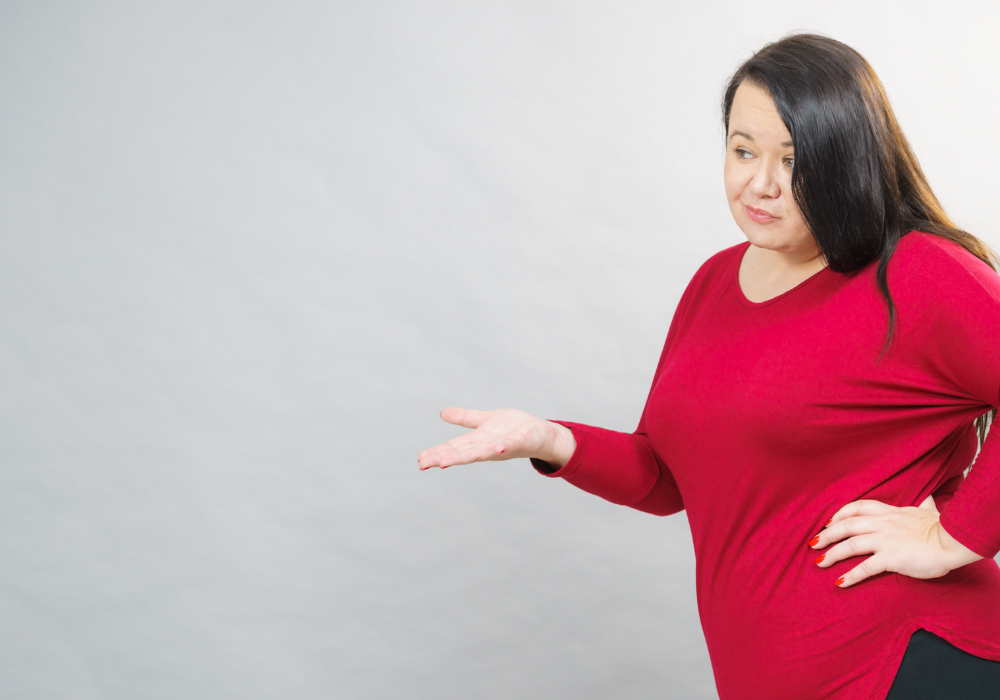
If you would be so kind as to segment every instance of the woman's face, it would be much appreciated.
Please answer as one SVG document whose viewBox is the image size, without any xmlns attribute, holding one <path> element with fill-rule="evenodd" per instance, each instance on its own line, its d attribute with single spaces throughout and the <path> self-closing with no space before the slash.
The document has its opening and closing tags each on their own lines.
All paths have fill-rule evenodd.
<svg viewBox="0 0 1000 700">
<path fill-rule="evenodd" d="M 818 248 L 810 230 L 794 200 L 791 189 L 791 178 L 794 156 L 791 137 L 768 93 L 744 81 L 738 88 L 731 108 L 724 173 L 727 198 L 735 221 L 754 246 L 808 259 L 818 254 Z"/>
</svg>

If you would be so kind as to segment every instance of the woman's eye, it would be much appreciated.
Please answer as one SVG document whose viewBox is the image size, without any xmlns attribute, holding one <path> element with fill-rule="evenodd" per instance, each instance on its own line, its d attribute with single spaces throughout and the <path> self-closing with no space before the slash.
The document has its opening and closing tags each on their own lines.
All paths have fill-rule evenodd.
<svg viewBox="0 0 1000 700">
<path fill-rule="evenodd" d="M 794 168 L 794 158 L 790 157 L 791 158 L 786 158 L 785 161 L 786 165 L 790 168 Z"/>
<path fill-rule="evenodd" d="M 751 157 L 751 154 L 746 150 L 742 148 L 736 148 L 735 151 L 736 156 L 741 159 L 746 159 Z"/>
</svg>

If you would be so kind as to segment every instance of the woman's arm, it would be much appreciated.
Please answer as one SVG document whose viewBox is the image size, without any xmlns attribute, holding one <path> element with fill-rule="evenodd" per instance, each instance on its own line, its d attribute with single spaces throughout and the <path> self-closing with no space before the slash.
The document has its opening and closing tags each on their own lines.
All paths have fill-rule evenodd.
<svg viewBox="0 0 1000 700">
<path fill-rule="evenodd" d="M 654 451 L 645 430 L 645 414 L 635 433 L 625 433 L 577 423 L 556 421 L 561 425 L 571 429 L 577 445 L 571 459 L 562 467 L 557 469 L 545 460 L 532 459 L 532 464 L 540 474 L 551 477 L 559 477 L 581 489 L 611 502 L 656 515 L 669 515 L 683 510 L 684 506 L 680 491 L 672 475 Z"/>
<path fill-rule="evenodd" d="M 917 578 L 933 578 L 983 558 L 992 558 L 1000 552 L 1000 431 L 992 429 L 967 477 L 960 474 L 947 482 L 939 512 L 931 496 L 918 507 L 897 508 L 875 500 L 862 500 L 844 505 L 808 544 L 817 550 L 834 545 L 815 561 L 821 568 L 858 554 L 873 554 L 835 583 L 844 588 L 886 569 Z M 912 256 L 909 268 L 890 270 L 901 312 L 910 316 L 898 332 L 911 334 L 907 346 L 920 349 L 919 365 L 930 372 L 936 390 L 964 399 L 974 413 L 1000 406 L 1000 275 L 953 243 L 925 234 L 920 257 Z"/>
<path fill-rule="evenodd" d="M 952 538 L 983 558 L 994 558 L 1000 551 L 1000 433 L 998 426 L 994 426 L 987 437 L 973 467 L 953 496 L 941 511 L 940 524 Z"/>
<path fill-rule="evenodd" d="M 926 330 L 927 361 L 937 368 L 939 374 L 969 397 L 971 406 L 981 411 L 1000 407 L 1000 275 L 956 245 L 932 237 L 939 254 L 928 257 L 918 276 L 920 288 L 927 297 L 926 307 L 931 310 L 921 318 L 921 324 Z M 967 477 L 961 480 L 952 497 L 941 507 L 940 524 L 948 536 L 982 558 L 994 558 L 1000 551 L 1000 433 L 995 425 L 989 433 Z"/>
<path fill-rule="evenodd" d="M 668 515 L 684 508 L 676 483 L 654 453 L 641 423 L 638 432 L 629 434 L 581 424 L 544 420 L 515 409 L 480 411 L 449 407 L 441 412 L 441 417 L 448 422 L 474 430 L 419 454 L 418 462 L 422 470 L 434 467 L 445 468 L 458 464 L 528 458 L 542 474 L 562 478 L 583 490 L 615 503 L 658 515 Z"/>
</svg>

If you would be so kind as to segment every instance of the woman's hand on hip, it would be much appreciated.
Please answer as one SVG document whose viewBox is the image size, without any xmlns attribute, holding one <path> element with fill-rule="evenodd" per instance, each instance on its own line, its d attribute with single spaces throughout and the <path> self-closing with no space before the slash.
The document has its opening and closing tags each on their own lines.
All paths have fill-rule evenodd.
<svg viewBox="0 0 1000 700">
<path fill-rule="evenodd" d="M 940 524 L 938 511 L 932 497 L 928 496 L 919 507 L 896 507 L 874 500 L 860 500 L 844 505 L 831 519 L 825 528 L 808 545 L 818 550 L 834 545 L 815 561 L 823 569 L 839 561 L 860 555 L 872 554 L 834 583 L 843 589 L 879 573 L 889 571 L 916 578 L 926 579 L 940 577 L 952 570 L 983 558 L 954 539 Z"/>
<path fill-rule="evenodd" d="M 564 466 L 570 459 L 576 446 L 572 433 L 568 428 L 515 409 L 501 409 L 482 411 L 457 408 L 445 408 L 440 414 L 442 420 L 474 430 L 422 452 L 417 457 L 421 470 L 433 467 L 444 468 L 458 464 L 534 457 L 547 462 L 558 468 Z"/>
</svg>

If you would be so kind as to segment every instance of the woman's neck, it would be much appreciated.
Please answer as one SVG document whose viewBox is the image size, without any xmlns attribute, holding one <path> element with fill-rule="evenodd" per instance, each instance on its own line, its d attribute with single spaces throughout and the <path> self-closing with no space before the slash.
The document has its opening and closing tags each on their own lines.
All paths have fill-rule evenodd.
<svg viewBox="0 0 1000 700">
<path fill-rule="evenodd" d="M 828 265 L 817 247 L 793 251 L 781 251 L 759 248 L 751 244 L 744 254 L 739 271 L 739 283 L 745 297 L 752 302 L 759 303 L 783 294 L 819 272 Z"/>
</svg>

